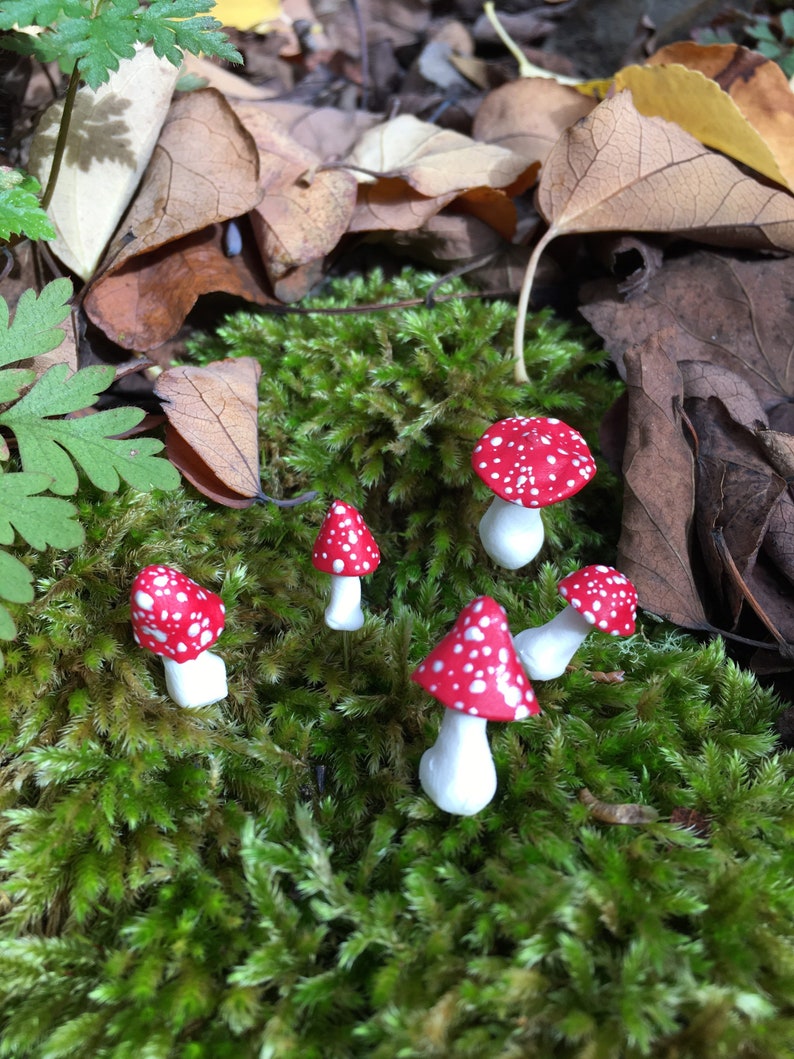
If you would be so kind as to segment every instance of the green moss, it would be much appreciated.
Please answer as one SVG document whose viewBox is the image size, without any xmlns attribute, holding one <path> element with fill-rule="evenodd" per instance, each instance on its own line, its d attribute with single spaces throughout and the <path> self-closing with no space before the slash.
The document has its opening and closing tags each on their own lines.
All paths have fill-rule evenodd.
<svg viewBox="0 0 794 1059">
<path fill-rule="evenodd" d="M 473 442 L 490 422 L 511 414 L 557 413 L 595 443 L 598 420 L 618 387 L 578 336 L 546 318 L 530 344 L 531 385 L 514 385 L 508 355 L 513 309 L 461 300 L 426 310 L 305 318 L 238 315 L 194 351 L 199 360 L 252 354 L 262 362 L 261 427 L 265 490 L 279 494 L 319 488 L 321 499 L 294 509 L 216 507 L 187 487 L 172 494 L 82 494 L 87 545 L 72 556 L 24 555 L 37 579 L 37 602 L 15 614 L 20 628 L 2 674 L 0 821 L 0 1056 L 194 1059 L 459 1057 L 775 1059 L 794 1053 L 794 866 L 792 756 L 777 752 L 773 729 L 780 703 L 724 657 L 724 651 L 648 620 L 630 641 L 591 637 L 562 678 L 535 687 L 544 713 L 514 726 L 490 726 L 500 788 L 493 803 L 475 818 L 451 818 L 434 808 L 417 787 L 418 757 L 434 738 L 442 709 L 410 681 L 410 673 L 473 595 L 487 591 L 507 608 L 514 631 L 549 618 L 561 605 L 553 588 L 562 572 L 613 557 L 619 489 L 605 468 L 574 502 L 551 509 L 541 561 L 515 574 L 500 572 L 482 555 L 475 527 L 488 502 L 468 463 Z M 171 563 L 224 596 L 229 620 L 219 646 L 229 669 L 230 698 L 200 711 L 179 710 L 166 699 L 160 662 L 134 647 L 129 624 L 128 588 L 138 569 L 151 562 Z M 368 622 L 345 642 L 322 623 L 327 581 L 308 560 L 327 503 L 337 494 L 360 507 L 381 545 L 385 561 L 364 586 Z M 415 297 L 431 280 L 408 274 L 389 286 L 378 277 L 337 286 L 321 305 Z M 576 796 L 583 786 L 604 802 L 644 802 L 659 811 L 659 822 L 632 828 L 599 821 Z M 674 809 L 693 810 L 709 823 L 700 835 L 669 822 Z M 592 677 L 622 670 L 622 684 Z"/>
</svg>

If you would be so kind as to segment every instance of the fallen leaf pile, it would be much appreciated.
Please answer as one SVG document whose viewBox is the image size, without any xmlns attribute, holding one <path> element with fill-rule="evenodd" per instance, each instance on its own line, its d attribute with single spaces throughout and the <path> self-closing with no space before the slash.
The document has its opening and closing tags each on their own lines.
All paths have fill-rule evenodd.
<svg viewBox="0 0 794 1059">
<path fill-rule="evenodd" d="M 608 345 L 627 385 L 626 435 L 622 466 L 626 490 L 618 564 L 636 584 L 647 608 L 691 629 L 715 629 L 751 640 L 770 640 L 777 652 L 758 648 L 755 667 L 769 669 L 794 661 L 790 646 L 794 641 L 794 413 L 794 364 L 790 316 L 781 315 L 779 307 L 794 304 L 794 262 L 791 258 L 759 260 L 702 251 L 672 259 L 649 282 L 646 290 L 625 302 L 609 280 L 585 286 L 582 311 Z M 708 307 L 703 305 L 703 290 L 710 291 Z"/>
<path fill-rule="evenodd" d="M 627 385 L 626 399 L 605 424 L 604 440 L 626 484 L 619 562 L 637 585 L 642 607 L 691 629 L 718 630 L 750 646 L 758 670 L 794 667 L 794 456 L 792 322 L 794 299 L 794 93 L 776 63 L 738 45 L 673 44 L 597 83 L 560 78 L 522 60 L 524 75 L 476 53 L 497 40 L 491 21 L 434 20 L 425 2 L 374 0 L 367 6 L 366 45 L 353 6 L 332 4 L 322 13 L 307 0 L 261 5 L 224 5 L 224 18 L 239 18 L 238 44 L 248 60 L 244 76 L 192 59 L 186 71 L 206 87 L 173 93 L 162 87 L 162 113 L 138 113 L 132 106 L 141 55 L 123 64 L 110 95 L 82 100 L 78 127 L 94 156 L 67 153 L 67 194 L 52 216 L 60 232 L 54 252 L 87 281 L 81 301 L 86 319 L 122 350 L 155 356 L 180 330 L 199 297 L 218 292 L 267 308 L 300 301 L 338 260 L 372 244 L 444 271 L 468 271 L 495 289 L 519 295 L 514 352 L 517 378 L 527 378 L 524 335 L 529 305 L 540 303 L 536 286 L 573 292 L 597 260 L 617 275 L 582 289 L 582 312 L 602 337 Z M 261 499 L 256 418 L 257 372 L 252 362 L 168 369 L 156 384 L 168 421 L 168 453 L 189 480 L 217 502 L 242 507 Z M 503 19 L 525 49 L 545 36 L 566 5 L 547 4 L 531 15 Z M 109 172 L 119 172 L 100 234 L 87 240 L 86 207 Z M 53 118 L 44 118 L 30 157 L 46 159 Z M 562 267 L 552 243 L 569 236 Z M 97 251 L 116 224 L 102 260 Z"/>
</svg>

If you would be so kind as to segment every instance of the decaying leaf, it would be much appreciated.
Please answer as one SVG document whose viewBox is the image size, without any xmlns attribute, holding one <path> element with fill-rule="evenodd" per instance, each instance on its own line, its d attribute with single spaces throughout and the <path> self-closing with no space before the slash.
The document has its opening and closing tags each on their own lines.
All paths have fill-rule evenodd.
<svg viewBox="0 0 794 1059">
<path fill-rule="evenodd" d="M 683 381 L 674 357 L 668 352 L 669 331 L 654 333 L 642 344 L 625 351 L 624 360 L 630 410 L 623 465 L 625 488 L 622 531 L 619 546 L 618 567 L 637 587 L 641 607 L 690 628 L 706 628 L 708 624 L 699 595 L 691 561 L 694 507 L 694 457 L 684 434 L 683 407 Z"/>
<path fill-rule="evenodd" d="M 764 673 L 789 668 L 794 660 L 794 499 L 790 474 L 794 442 L 791 397 L 794 381 L 788 314 L 794 293 L 794 258 L 747 260 L 735 254 L 700 252 L 671 259 L 650 281 L 647 290 L 624 302 L 609 283 L 585 287 L 583 312 L 604 339 L 628 385 L 627 430 L 623 464 L 626 488 L 618 564 L 636 584 L 642 606 L 687 628 L 716 630 L 759 647 L 750 663 Z"/>
<path fill-rule="evenodd" d="M 288 301 L 278 284 L 292 271 L 321 259 L 335 247 L 347 229 L 355 206 L 357 186 L 355 178 L 348 171 L 332 169 L 318 170 L 321 159 L 310 150 L 299 145 L 280 122 L 255 104 L 242 104 L 236 107 L 238 115 L 254 138 L 259 152 L 261 199 L 251 214 L 254 232 L 266 270 L 278 297 Z M 289 300 L 302 297 L 314 282 L 311 273 L 307 273 L 306 281 L 290 287 Z"/>
<path fill-rule="evenodd" d="M 588 788 L 581 788 L 578 795 L 580 802 L 588 807 L 592 816 L 599 821 L 610 824 L 636 826 L 655 822 L 658 818 L 658 812 L 653 807 L 636 803 L 607 803 L 596 799 Z"/>
<path fill-rule="evenodd" d="M 461 193 L 475 187 L 503 188 L 512 185 L 527 170 L 527 164 L 522 156 L 502 146 L 475 142 L 468 136 L 421 121 L 411 115 L 401 115 L 365 132 L 345 161 L 355 171 L 360 182 L 369 183 L 377 178 L 368 174 L 402 179 L 416 191 L 429 198 Z"/>
<path fill-rule="evenodd" d="M 257 502 L 270 502 L 282 507 L 289 507 L 314 498 L 316 493 L 310 492 L 292 499 L 275 499 L 263 492 L 260 479 L 258 424 L 258 383 L 261 372 L 259 362 L 249 356 L 210 363 L 202 367 L 186 365 L 169 368 L 159 376 L 154 388 L 161 400 L 168 423 L 166 435 L 166 450 L 170 460 L 199 491 L 219 503 L 232 508 L 246 508 Z"/>
<path fill-rule="evenodd" d="M 536 263 L 548 243 L 562 234 L 627 230 L 677 233 L 702 242 L 748 248 L 794 250 L 794 197 L 750 178 L 723 156 L 713 153 L 677 125 L 659 118 L 642 116 L 633 105 L 629 91 L 604 101 L 563 135 L 547 157 L 538 186 L 537 204 L 550 227 L 535 247 L 520 294 L 515 336 L 516 376 L 526 379 L 523 357 L 524 322 Z"/>
<path fill-rule="evenodd" d="M 216 275 L 211 282 L 204 274 L 204 263 L 195 271 L 185 267 L 177 255 L 165 287 L 160 267 L 169 252 L 153 257 L 160 249 L 213 225 L 248 213 L 259 200 L 258 155 L 254 141 L 221 95 L 213 89 L 204 89 L 179 98 L 172 107 L 138 193 L 109 252 L 104 270 L 86 295 L 85 308 L 90 318 L 120 345 L 130 349 L 151 349 L 173 335 L 185 317 L 180 308 L 171 311 L 162 306 L 164 289 L 175 306 L 192 305 L 200 292 L 225 289 Z M 145 274 L 150 265 L 156 268 L 156 280 Z"/>
<path fill-rule="evenodd" d="M 48 212 L 58 234 L 50 246 L 62 261 L 85 280 L 90 278 L 132 197 L 149 162 L 167 114 L 179 68 L 159 57 L 149 47 L 139 50 L 133 59 L 121 59 L 119 67 L 96 91 L 84 86 L 78 90 L 68 133 L 66 152 Z M 62 100 L 49 107 L 40 121 L 31 144 L 29 169 L 46 185 L 64 105 Z"/>
<path fill-rule="evenodd" d="M 161 398 L 169 426 L 166 442 L 168 456 L 186 478 L 200 491 L 226 506 L 242 508 L 251 506 L 261 493 L 258 432 L 258 382 L 262 368 L 254 358 L 243 357 L 212 363 L 203 367 L 183 366 L 169 368 L 158 377 L 154 392 Z"/>
</svg>

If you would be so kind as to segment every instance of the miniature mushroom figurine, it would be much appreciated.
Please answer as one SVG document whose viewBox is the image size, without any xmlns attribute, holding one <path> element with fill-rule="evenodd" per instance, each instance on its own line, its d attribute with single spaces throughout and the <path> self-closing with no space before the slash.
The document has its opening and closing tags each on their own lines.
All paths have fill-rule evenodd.
<svg viewBox="0 0 794 1059">
<path fill-rule="evenodd" d="M 544 530 L 539 509 L 567 499 L 584 487 L 595 474 L 596 466 L 585 440 L 576 430 L 555 418 L 519 416 L 501 420 L 485 431 L 472 452 L 472 465 L 476 473 L 496 495 L 479 524 L 480 537 L 486 552 L 494 562 L 507 569 L 517 569 L 532 560 L 539 552 L 544 540 Z"/>
<path fill-rule="evenodd" d="M 490 802 L 496 790 L 496 773 L 486 734 L 486 721 L 516 721 L 541 712 L 532 689 L 513 648 L 506 613 L 490 596 L 480 596 L 464 607 L 452 628 L 410 677 L 446 706 L 437 741 L 421 758 L 419 776 L 423 790 L 438 807 L 448 812 L 465 816 L 474 815 Z"/>
<path fill-rule="evenodd" d="M 320 571 L 331 575 L 331 592 L 329 604 L 325 611 L 325 623 L 332 629 L 350 631 L 358 630 L 364 624 L 364 615 L 360 605 L 361 595 L 360 577 L 370 574 L 376 570 L 380 562 L 379 548 L 363 518 L 355 507 L 337 498 L 331 505 L 313 546 L 312 563 Z"/>
<path fill-rule="evenodd" d="M 173 568 L 162 565 L 150 565 L 140 571 L 133 583 L 131 591 L 131 620 L 136 643 L 163 658 L 167 691 L 175 703 L 183 707 L 195 708 L 211 704 L 227 696 L 226 668 L 223 659 L 208 650 L 217 640 L 225 626 L 225 607 L 220 597 Z"/>
<path fill-rule="evenodd" d="M 627 577 L 612 567 L 603 565 L 591 565 L 565 577 L 558 583 L 558 590 L 569 605 L 546 624 L 525 630 L 514 637 L 514 646 L 528 675 L 533 679 L 546 680 L 560 676 L 584 639 L 591 631 L 598 630 L 614 636 L 627 637 L 634 633 L 636 625 L 637 591 Z"/>
</svg>

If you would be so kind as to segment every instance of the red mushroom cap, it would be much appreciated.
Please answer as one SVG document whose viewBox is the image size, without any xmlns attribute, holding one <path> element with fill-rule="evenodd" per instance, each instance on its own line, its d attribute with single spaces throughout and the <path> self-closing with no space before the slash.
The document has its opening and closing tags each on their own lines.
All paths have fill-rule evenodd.
<svg viewBox="0 0 794 1059">
<path fill-rule="evenodd" d="M 498 422 L 484 432 L 473 451 L 472 466 L 476 473 L 501 500 L 531 508 L 540 508 L 568 499 L 586 485 L 596 472 L 594 460 L 584 439 L 577 431 L 558 419 L 539 417 L 512 417 Z"/>
<path fill-rule="evenodd" d="M 380 563 L 380 551 L 361 514 L 351 505 L 336 498 L 331 505 L 321 526 L 313 547 L 312 562 L 315 567 L 323 572 L 340 576 L 364 576 L 373 573 Z"/>
<path fill-rule="evenodd" d="M 480 596 L 464 607 L 452 628 L 411 675 L 412 679 L 447 707 L 490 720 L 507 722 L 521 719 L 540 712 L 533 690 L 514 649 L 505 610 L 489 596 Z"/>
<path fill-rule="evenodd" d="M 175 569 L 161 565 L 152 565 L 141 570 L 134 580 L 131 590 L 131 620 L 136 643 L 158 655 L 166 656 L 180 663 L 193 660 L 215 643 L 225 626 L 225 608 L 221 598 Z"/>
<path fill-rule="evenodd" d="M 630 580 L 614 568 L 603 565 L 591 565 L 567 576 L 558 583 L 558 591 L 586 620 L 600 630 L 615 636 L 628 636 L 634 633 L 636 626 L 637 591 Z"/>
</svg>

